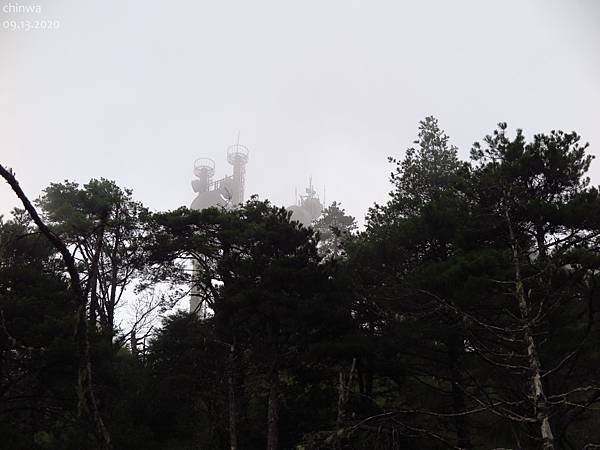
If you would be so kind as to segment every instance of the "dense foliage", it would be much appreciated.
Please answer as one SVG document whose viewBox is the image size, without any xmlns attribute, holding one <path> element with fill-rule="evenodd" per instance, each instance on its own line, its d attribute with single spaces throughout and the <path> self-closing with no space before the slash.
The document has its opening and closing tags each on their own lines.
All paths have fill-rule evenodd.
<svg viewBox="0 0 600 450">
<path fill-rule="evenodd" d="M 125 190 L 102 178 L 82 186 L 69 182 L 51 184 L 36 202 L 47 232 L 24 210 L 15 210 L 11 218 L 0 220 L 0 429 L 3 448 L 20 449 L 366 449 L 576 449 L 600 447 L 600 360 L 599 343 L 600 196 L 586 176 L 592 160 L 577 134 L 558 131 L 536 135 L 529 143 L 520 129 L 511 135 L 505 123 L 473 147 L 469 160 L 463 162 L 434 117 L 419 123 L 418 139 L 402 158 L 390 158 L 393 168 L 389 201 L 369 209 L 364 230 L 334 201 L 310 229 L 291 221 L 286 210 L 255 198 L 236 209 L 179 210 L 151 214 Z M 208 316 L 171 309 L 179 298 L 189 298 L 190 290 L 203 298 Z M 117 319 L 120 305 L 137 301 L 136 316 L 125 325 Z M 82 367 L 91 368 L 90 394 L 82 383 Z M 70 249 L 75 278 L 57 240 Z M 85 314 L 81 316 L 76 295 L 84 295 Z M 9 182 L 13 173 L 2 169 Z"/>
</svg>

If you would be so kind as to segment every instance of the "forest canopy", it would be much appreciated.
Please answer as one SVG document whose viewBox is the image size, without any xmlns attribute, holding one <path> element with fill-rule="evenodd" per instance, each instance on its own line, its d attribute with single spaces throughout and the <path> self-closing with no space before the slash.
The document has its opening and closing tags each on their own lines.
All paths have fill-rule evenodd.
<svg viewBox="0 0 600 450">
<path fill-rule="evenodd" d="M 551 131 L 531 137 L 502 123 L 473 147 L 465 161 L 433 116 L 419 122 L 416 142 L 400 156 L 391 155 L 390 197 L 369 209 L 362 229 L 338 201 L 330 204 L 309 228 L 291 220 L 287 210 L 255 197 L 236 208 L 153 212 L 134 198 L 133 192 L 101 177 L 83 185 L 68 181 L 51 184 L 33 201 L 22 191 L 12 170 L 0 165 L 0 173 L 24 205 L 0 221 L 0 432 L 4 448 L 18 449 L 367 449 L 600 449 L 600 292 L 600 196 L 587 175 L 593 158 L 576 132 Z M 183 311 L 192 289 L 207 303 L 209 315 Z M 131 318 L 125 327 L 116 317 L 126 303 Z"/>
</svg>

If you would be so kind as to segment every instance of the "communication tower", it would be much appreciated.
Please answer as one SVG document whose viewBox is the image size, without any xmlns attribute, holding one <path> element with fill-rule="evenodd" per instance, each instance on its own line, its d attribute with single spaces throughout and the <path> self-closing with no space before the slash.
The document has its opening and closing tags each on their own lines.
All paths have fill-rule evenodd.
<svg viewBox="0 0 600 450">
<path fill-rule="evenodd" d="M 212 159 L 208 158 L 197 158 L 194 163 L 194 174 L 198 179 L 192 181 L 192 187 L 194 191 L 200 193 L 207 192 L 210 188 L 215 171 L 215 163 Z"/>
<path fill-rule="evenodd" d="M 227 150 L 227 160 L 233 167 L 233 191 L 231 194 L 231 203 L 236 206 L 244 201 L 245 173 L 245 169 L 248 159 L 249 152 L 248 148 L 240 144 L 239 143 L 239 132 L 238 134 L 238 139 L 236 144 L 230 146 Z"/>
<path fill-rule="evenodd" d="M 305 190 L 305 195 L 299 195 L 300 199 L 295 206 L 294 204 L 286 209 L 291 212 L 291 220 L 299 221 L 302 224 L 307 227 L 313 223 L 321 214 L 323 206 L 312 183 L 312 177 L 310 177 L 308 186 Z"/>
<path fill-rule="evenodd" d="M 193 191 L 198 194 L 191 204 L 191 209 L 200 210 L 212 207 L 234 208 L 244 201 L 245 169 L 248 162 L 249 149 L 239 143 L 239 132 L 237 142 L 227 149 L 227 160 L 233 167 L 233 174 L 217 180 L 213 180 L 215 173 L 215 162 L 209 158 L 199 158 L 195 160 L 193 172 L 196 178 L 191 182 Z M 206 294 L 207 290 L 202 288 L 197 277 L 192 284 L 190 303 L 190 311 L 196 313 L 202 318 L 208 317 L 210 310 L 209 298 Z M 199 262 L 194 262 L 192 268 L 193 274 L 199 274 L 201 265 Z"/>
</svg>

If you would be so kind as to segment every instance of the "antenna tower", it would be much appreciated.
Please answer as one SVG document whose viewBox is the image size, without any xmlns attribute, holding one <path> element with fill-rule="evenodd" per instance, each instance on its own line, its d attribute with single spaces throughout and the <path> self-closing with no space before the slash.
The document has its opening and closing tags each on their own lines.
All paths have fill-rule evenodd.
<svg viewBox="0 0 600 450">
<path fill-rule="evenodd" d="M 233 190 L 231 200 L 233 205 L 238 205 L 244 201 L 245 175 L 245 167 L 248 162 L 248 158 L 249 152 L 248 148 L 239 143 L 240 133 L 238 132 L 237 140 L 236 144 L 230 146 L 227 150 L 227 160 L 233 167 Z"/>
</svg>

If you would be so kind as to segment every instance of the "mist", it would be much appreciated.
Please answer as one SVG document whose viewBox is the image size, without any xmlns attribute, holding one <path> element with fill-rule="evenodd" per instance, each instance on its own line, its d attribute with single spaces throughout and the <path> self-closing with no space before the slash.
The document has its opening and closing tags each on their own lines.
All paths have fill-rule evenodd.
<svg viewBox="0 0 600 450">
<path fill-rule="evenodd" d="M 194 160 L 202 156 L 215 160 L 217 176 L 227 174 L 226 149 L 237 139 L 251 150 L 246 179 L 246 196 L 256 194 L 284 207 L 295 203 L 295 190 L 302 193 L 311 177 L 319 195 L 339 202 L 360 221 L 372 203 L 385 201 L 388 192 L 389 156 L 401 157 L 416 137 L 418 120 L 433 114 L 465 158 L 473 142 L 481 139 L 503 120 L 513 128 L 523 128 L 528 136 L 553 129 L 577 130 L 596 152 L 600 137 L 597 124 L 600 114 L 600 6 L 594 1 L 509 1 L 494 5 L 476 1 L 376 2 L 351 1 L 303 2 L 176 2 L 145 1 L 69 2 L 55 0 L 35 3 L 41 7 L 41 13 L 3 13 L 3 20 L 59 20 L 58 30 L 0 31 L 0 127 L 3 161 L 16 170 L 26 192 L 36 197 L 47 184 L 67 179 L 82 182 L 102 176 L 134 190 L 135 196 L 153 209 L 164 210 L 190 204 L 195 195 L 190 187 Z M 0 210 L 6 214 L 16 203 L 6 186 L 0 187 Z M 592 178 L 596 181 L 599 168 L 592 166 Z"/>
</svg>

